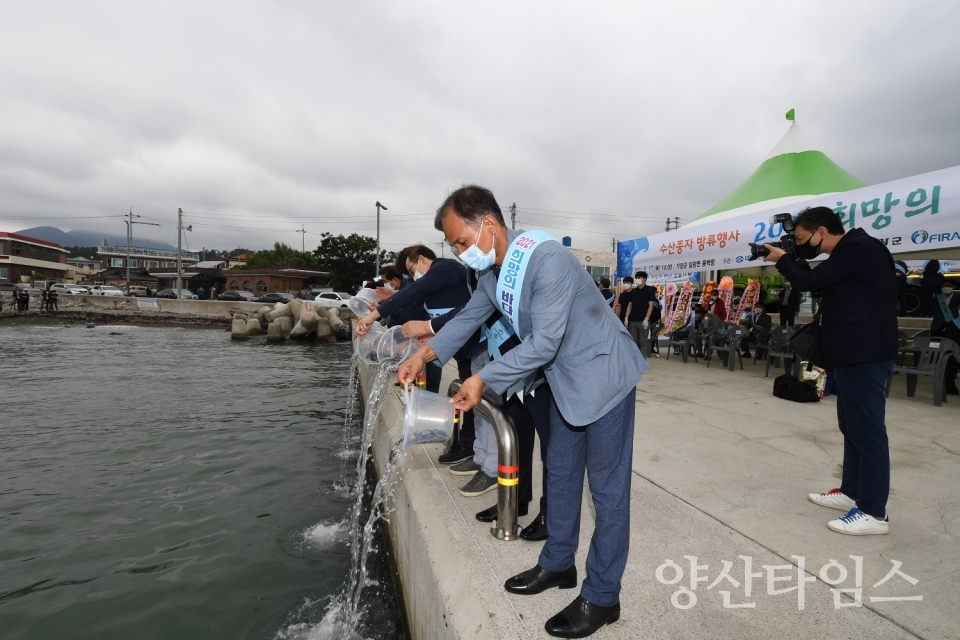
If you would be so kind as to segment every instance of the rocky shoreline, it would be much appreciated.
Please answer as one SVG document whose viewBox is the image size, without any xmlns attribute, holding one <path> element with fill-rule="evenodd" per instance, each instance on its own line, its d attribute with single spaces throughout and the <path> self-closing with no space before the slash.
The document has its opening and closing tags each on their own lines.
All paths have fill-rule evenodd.
<svg viewBox="0 0 960 640">
<path fill-rule="evenodd" d="M 5 304 L 4 310 L 0 315 L 0 326 L 39 325 L 105 325 L 126 324 L 170 328 L 229 329 L 232 321 L 231 317 L 218 317 L 178 314 L 161 314 L 153 312 L 126 310 L 65 310 L 57 312 L 33 311 L 20 312 L 8 310 Z"/>
</svg>

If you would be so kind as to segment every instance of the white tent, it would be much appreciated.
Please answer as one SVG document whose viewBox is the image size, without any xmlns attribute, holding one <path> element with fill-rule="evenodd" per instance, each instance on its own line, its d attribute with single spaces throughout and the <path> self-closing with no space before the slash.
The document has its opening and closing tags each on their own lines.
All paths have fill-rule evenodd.
<svg viewBox="0 0 960 640">
<path fill-rule="evenodd" d="M 859 227 L 885 243 L 898 259 L 960 257 L 960 166 L 929 173 L 839 193 L 828 194 L 765 209 L 744 212 L 732 217 L 711 217 L 672 231 L 618 243 L 618 275 L 623 276 L 644 269 L 654 281 L 658 273 L 670 274 L 761 266 L 755 262 L 749 262 L 750 250 L 748 243 L 775 242 L 782 234 L 782 227 L 768 223 L 773 213 L 794 213 L 811 206 L 828 206 L 841 215 L 847 228 Z"/>
</svg>

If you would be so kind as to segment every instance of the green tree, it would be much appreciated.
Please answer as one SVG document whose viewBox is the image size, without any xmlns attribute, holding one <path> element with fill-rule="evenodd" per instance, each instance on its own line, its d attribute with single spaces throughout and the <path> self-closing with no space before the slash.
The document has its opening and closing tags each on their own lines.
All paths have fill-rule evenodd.
<svg viewBox="0 0 960 640">
<path fill-rule="evenodd" d="M 331 286 L 337 290 L 351 290 L 351 287 L 373 277 L 376 266 L 376 239 L 354 233 L 348 236 L 339 235 L 335 236 L 327 232 L 321 234 L 321 243 L 313 253 L 320 266 L 331 273 Z M 387 251 L 380 250 L 381 265 L 389 264 Z"/>
<path fill-rule="evenodd" d="M 301 266 L 315 267 L 319 264 L 314 254 L 310 252 L 298 251 L 282 242 L 275 242 L 274 248 L 256 252 L 248 259 L 245 268 L 255 268 L 288 266 L 292 265 Z"/>
</svg>

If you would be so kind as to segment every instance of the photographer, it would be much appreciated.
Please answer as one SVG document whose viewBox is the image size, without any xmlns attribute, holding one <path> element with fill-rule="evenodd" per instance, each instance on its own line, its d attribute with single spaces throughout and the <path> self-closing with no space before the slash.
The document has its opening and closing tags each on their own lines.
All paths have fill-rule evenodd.
<svg viewBox="0 0 960 640">
<path fill-rule="evenodd" d="M 852 535 L 885 534 L 889 531 L 886 507 L 890 482 L 890 464 L 888 440 L 885 425 L 885 382 L 891 372 L 897 349 L 897 325 L 893 259 L 884 245 L 859 228 L 845 233 L 840 217 L 827 207 L 815 207 L 799 212 L 795 222 L 796 254 L 792 255 L 773 245 L 763 245 L 770 251 L 765 260 L 773 263 L 797 291 L 822 290 L 822 341 L 825 363 L 833 370 L 839 428 L 844 437 L 844 452 L 842 486 L 829 492 L 807 496 L 813 503 L 847 512 L 845 516 L 827 523 L 831 530 Z M 798 264 L 797 259 L 812 260 L 823 252 L 830 257 L 814 269 Z"/>
</svg>

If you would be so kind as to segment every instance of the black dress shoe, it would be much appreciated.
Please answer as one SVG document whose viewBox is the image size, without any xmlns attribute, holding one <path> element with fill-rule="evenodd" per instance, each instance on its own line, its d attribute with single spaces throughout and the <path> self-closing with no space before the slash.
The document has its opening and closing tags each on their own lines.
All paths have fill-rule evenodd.
<svg viewBox="0 0 960 640">
<path fill-rule="evenodd" d="M 482 522 L 491 523 L 497 519 L 498 511 L 497 505 L 494 506 L 479 512 L 475 516 L 478 521 Z M 528 513 L 528 503 L 521 503 L 518 507 L 518 517 L 526 516 Z"/>
<path fill-rule="evenodd" d="M 513 576 L 505 582 L 505 589 L 512 593 L 523 595 L 533 595 L 541 593 L 546 590 L 555 587 L 562 589 L 569 589 L 577 586 L 577 571 L 575 565 L 566 570 L 558 572 L 548 571 L 537 564 L 534 568 Z"/>
<path fill-rule="evenodd" d="M 572 603 L 545 623 L 545 629 L 551 636 L 566 638 L 584 638 L 591 635 L 604 625 L 616 622 L 620 616 L 620 604 L 604 607 L 589 602 L 581 597 L 577 597 Z"/>
<path fill-rule="evenodd" d="M 456 444 L 446 453 L 442 454 L 438 457 L 438 461 L 442 464 L 447 465 L 453 464 L 474 456 L 474 452 L 472 449 L 468 449 Z"/>
<path fill-rule="evenodd" d="M 545 516 L 542 511 L 530 524 L 521 531 L 519 535 L 523 539 L 530 541 L 540 541 L 544 540 L 548 537 Z"/>
</svg>

